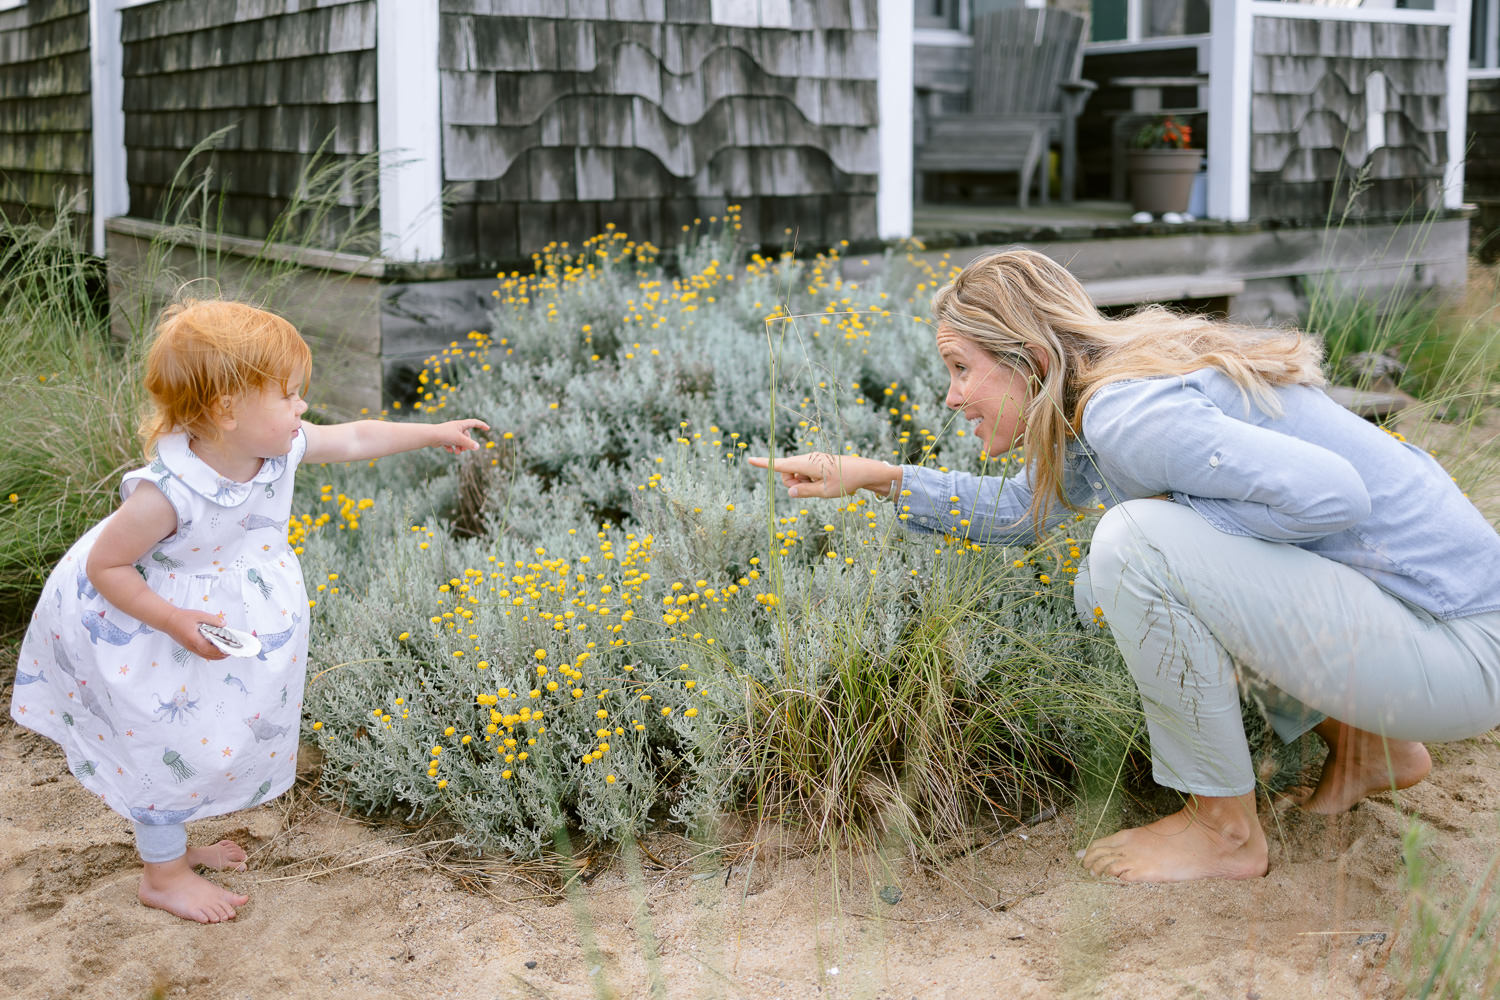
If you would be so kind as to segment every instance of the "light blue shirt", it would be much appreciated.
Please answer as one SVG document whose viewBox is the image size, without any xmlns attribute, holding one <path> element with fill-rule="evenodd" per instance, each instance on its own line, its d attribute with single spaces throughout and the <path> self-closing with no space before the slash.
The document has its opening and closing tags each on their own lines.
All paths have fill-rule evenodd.
<svg viewBox="0 0 1500 1000">
<path fill-rule="evenodd" d="M 1295 386 L 1276 389 L 1282 415 L 1268 416 L 1243 394 L 1237 384 L 1216 369 L 1202 369 L 1185 375 L 1120 381 L 1097 390 L 1084 411 L 1081 440 L 1070 441 L 1062 480 L 1068 498 L 1083 509 L 1106 509 L 1126 500 L 1168 494 L 1225 533 L 1296 545 L 1356 569 L 1399 598 L 1445 620 L 1500 609 L 1500 537 L 1432 456 L 1359 418 L 1315 387 Z M 1005 479 L 905 465 L 900 504 L 909 524 L 924 530 L 960 533 L 978 542 L 1021 544 L 1035 539 L 1028 511 L 1033 494 L 1029 469 Z M 1053 499 L 1042 521 L 1045 530 L 1073 515 Z"/>
</svg>

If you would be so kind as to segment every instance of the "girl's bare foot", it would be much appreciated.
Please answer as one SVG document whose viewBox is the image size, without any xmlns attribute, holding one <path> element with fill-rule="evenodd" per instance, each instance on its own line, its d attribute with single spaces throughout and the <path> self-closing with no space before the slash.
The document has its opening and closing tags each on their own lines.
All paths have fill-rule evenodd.
<svg viewBox="0 0 1500 1000">
<path fill-rule="evenodd" d="M 1329 747 L 1318 786 L 1300 803 L 1305 810 L 1326 815 L 1342 813 L 1370 794 L 1410 787 L 1424 779 L 1431 769 L 1431 757 L 1421 742 L 1391 740 L 1329 718 L 1320 723 L 1314 730 Z"/>
<path fill-rule="evenodd" d="M 235 842 L 225 839 L 211 846 L 187 848 L 186 857 L 189 868 L 206 867 L 215 870 L 231 869 L 237 871 L 245 871 L 247 855 L 243 848 Z"/>
<path fill-rule="evenodd" d="M 1257 816 L 1254 792 L 1235 797 L 1190 797 L 1183 810 L 1144 826 L 1125 830 L 1097 840 L 1079 854 L 1088 870 L 1097 875 L 1112 875 L 1126 881 L 1145 882 L 1185 881 L 1206 878 L 1250 878 L 1263 876 L 1268 871 L 1268 846 Z"/>
<path fill-rule="evenodd" d="M 197 875 L 189 864 L 190 852 L 173 861 L 160 863 L 146 863 L 138 895 L 143 904 L 165 910 L 177 916 L 202 923 L 214 923 L 234 919 L 237 908 L 249 901 L 247 896 L 236 894 Z"/>
</svg>

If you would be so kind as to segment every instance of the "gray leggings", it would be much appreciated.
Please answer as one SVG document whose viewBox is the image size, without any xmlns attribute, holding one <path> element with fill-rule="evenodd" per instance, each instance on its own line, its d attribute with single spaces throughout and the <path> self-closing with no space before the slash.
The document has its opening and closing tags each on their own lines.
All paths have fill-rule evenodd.
<svg viewBox="0 0 1500 1000">
<path fill-rule="evenodd" d="M 145 824 L 133 822 L 138 853 L 143 861 L 150 863 L 159 863 L 174 860 L 185 855 L 187 838 L 185 824 Z"/>
<path fill-rule="evenodd" d="M 1152 748 L 1154 778 L 1160 784 L 1205 796 L 1236 796 L 1252 791 L 1256 784 L 1241 717 L 1241 688 L 1262 704 L 1277 735 L 1289 742 L 1327 717 L 1398 740 L 1441 741 L 1472 737 L 1500 724 L 1500 611 L 1441 621 L 1387 593 L 1358 571 L 1296 546 L 1224 534 L 1188 507 L 1160 500 L 1136 500 L 1119 505 L 1102 516 L 1075 587 L 1075 604 L 1086 622 L 1099 608 L 1140 690 Z"/>
</svg>

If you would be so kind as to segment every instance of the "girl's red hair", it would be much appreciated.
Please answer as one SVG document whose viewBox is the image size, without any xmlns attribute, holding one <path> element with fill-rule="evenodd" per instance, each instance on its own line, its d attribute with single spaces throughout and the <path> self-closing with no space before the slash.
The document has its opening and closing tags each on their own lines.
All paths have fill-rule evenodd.
<svg viewBox="0 0 1500 1000">
<path fill-rule="evenodd" d="M 228 401 L 274 383 L 287 390 L 294 375 L 300 370 L 304 384 L 311 374 L 311 350 L 291 323 L 276 315 L 242 303 L 220 300 L 177 303 L 165 309 L 146 357 L 145 387 L 150 397 L 150 408 L 139 430 L 148 458 L 163 435 L 180 431 L 212 441 L 219 437 L 218 419 Z"/>
</svg>

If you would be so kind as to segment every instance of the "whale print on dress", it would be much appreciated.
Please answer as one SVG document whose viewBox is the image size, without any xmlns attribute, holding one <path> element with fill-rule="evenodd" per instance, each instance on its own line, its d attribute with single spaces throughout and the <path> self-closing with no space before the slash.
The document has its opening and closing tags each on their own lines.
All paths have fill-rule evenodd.
<svg viewBox="0 0 1500 1000">
<path fill-rule="evenodd" d="M 245 724 L 249 727 L 257 742 L 271 740 L 284 735 L 290 731 L 288 727 L 274 724 L 267 720 L 263 719 L 258 715 L 244 719 Z"/>
<path fill-rule="evenodd" d="M 248 532 L 267 528 L 276 529 L 283 529 L 285 523 L 256 514 L 250 514 L 236 522 Z"/>
<path fill-rule="evenodd" d="M 112 605 L 79 575 L 104 524 L 96 525 L 70 548 L 48 579 L 16 659 L 21 668 L 11 692 L 11 718 L 61 744 L 77 780 L 123 817 L 159 824 L 217 815 L 266 801 L 293 786 L 307 658 L 307 596 L 301 568 L 285 534 L 294 498 L 293 475 L 306 441 L 299 435 L 288 456 L 266 460 L 249 483 L 226 483 L 193 452 L 185 435 L 170 435 L 158 442 L 159 467 L 134 469 L 123 478 L 122 497 L 139 489 L 160 490 L 178 515 L 177 527 L 137 562 L 149 570 L 145 586 L 172 605 L 222 615 L 226 624 L 262 638 L 261 657 L 223 663 L 206 661 L 183 649 L 169 634 L 147 628 Z"/>
<path fill-rule="evenodd" d="M 85 614 L 81 620 L 84 629 L 89 633 L 91 641 L 96 644 L 101 640 L 112 645 L 123 646 L 131 642 L 136 636 L 150 633 L 154 630 L 143 623 L 134 632 L 126 632 L 105 618 L 106 611 Z"/>
<path fill-rule="evenodd" d="M 199 804 L 189 808 L 174 810 L 157 810 L 154 806 L 132 807 L 129 811 L 130 818 L 145 825 L 171 825 L 185 822 L 200 810 L 212 803 L 214 799 L 205 799 Z"/>
<path fill-rule="evenodd" d="M 84 571 L 80 569 L 76 577 L 77 595 L 80 599 L 85 598 L 93 598 L 98 596 L 98 592 Z"/>
<path fill-rule="evenodd" d="M 268 654 L 279 649 L 297 632 L 297 628 L 302 622 L 302 618 L 293 612 L 292 618 L 293 626 L 283 631 L 265 634 L 254 633 L 261 642 L 261 650 L 256 657 L 261 660 L 266 660 Z"/>
<path fill-rule="evenodd" d="M 58 668 L 74 681 L 79 700 L 85 709 L 98 718 L 108 727 L 112 735 L 118 735 L 114 723 L 97 695 L 87 684 L 86 680 L 78 678 L 72 663 L 62 652 L 60 648 L 55 648 L 53 654 L 54 661 Z M 64 725 L 72 726 L 74 722 L 68 712 L 63 712 Z"/>
</svg>

